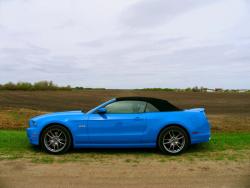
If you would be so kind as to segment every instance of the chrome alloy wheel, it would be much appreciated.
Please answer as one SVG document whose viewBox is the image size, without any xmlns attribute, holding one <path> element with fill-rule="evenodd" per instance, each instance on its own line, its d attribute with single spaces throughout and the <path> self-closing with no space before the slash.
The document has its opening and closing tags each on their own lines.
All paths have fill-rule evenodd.
<svg viewBox="0 0 250 188">
<path fill-rule="evenodd" d="M 67 141 L 67 137 L 65 133 L 65 132 L 59 129 L 53 128 L 55 129 L 51 129 L 47 132 L 46 133 L 44 137 L 44 144 L 47 150 L 48 150 L 54 153 L 57 153 L 63 150 L 66 146 Z"/>
<path fill-rule="evenodd" d="M 184 134 L 180 131 L 175 129 L 176 130 L 169 129 L 165 134 L 163 138 L 163 145 L 165 149 L 166 150 L 170 153 L 174 154 L 179 152 L 184 148 L 185 144 L 185 138 Z"/>
</svg>

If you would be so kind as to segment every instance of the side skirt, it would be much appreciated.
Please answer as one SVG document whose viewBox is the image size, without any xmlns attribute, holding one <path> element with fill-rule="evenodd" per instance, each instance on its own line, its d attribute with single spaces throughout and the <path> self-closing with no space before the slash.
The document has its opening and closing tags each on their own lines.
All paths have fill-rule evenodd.
<svg viewBox="0 0 250 188">
<path fill-rule="evenodd" d="M 74 148 L 154 148 L 156 147 L 156 143 L 149 143 L 147 144 L 78 144 L 74 145 Z"/>
</svg>

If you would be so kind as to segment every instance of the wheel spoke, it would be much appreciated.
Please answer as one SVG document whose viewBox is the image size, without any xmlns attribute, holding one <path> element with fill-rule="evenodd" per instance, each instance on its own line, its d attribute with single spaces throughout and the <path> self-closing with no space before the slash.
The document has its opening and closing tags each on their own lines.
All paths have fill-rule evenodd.
<svg viewBox="0 0 250 188">
<path fill-rule="evenodd" d="M 172 143 L 170 146 L 170 149 L 173 147 L 174 150 L 174 145 Z"/>
<path fill-rule="evenodd" d="M 173 140 L 170 138 L 165 138 L 162 140 L 166 141 Z"/>
<path fill-rule="evenodd" d="M 173 141 L 166 141 L 168 142 L 163 142 L 163 144 L 169 144 Z"/>
<path fill-rule="evenodd" d="M 65 143 L 60 141 L 58 141 L 60 144 L 65 145 Z"/>
<path fill-rule="evenodd" d="M 62 133 L 63 132 L 59 132 L 61 133 L 57 136 L 60 137 Z"/>
<path fill-rule="evenodd" d="M 182 135 L 179 131 L 178 134 L 177 133 L 176 138 Z"/>
<path fill-rule="evenodd" d="M 172 133 L 170 130 L 169 134 L 171 138 L 173 137 L 171 133 Z"/>
<path fill-rule="evenodd" d="M 180 150 L 181 146 L 178 145 L 181 143 L 177 143 L 176 145 Z"/>
<path fill-rule="evenodd" d="M 54 137 L 55 136 L 51 130 L 46 134 L 49 135 L 49 132 L 52 137 Z"/>
<path fill-rule="evenodd" d="M 179 140 L 185 137 L 183 136 L 175 138 Z"/>
<path fill-rule="evenodd" d="M 52 139 L 53 137 L 48 134 L 47 135 L 48 137 Z"/>
<path fill-rule="evenodd" d="M 170 138 L 173 138 L 174 136 L 172 129 L 171 131 L 169 131 Z"/>
</svg>

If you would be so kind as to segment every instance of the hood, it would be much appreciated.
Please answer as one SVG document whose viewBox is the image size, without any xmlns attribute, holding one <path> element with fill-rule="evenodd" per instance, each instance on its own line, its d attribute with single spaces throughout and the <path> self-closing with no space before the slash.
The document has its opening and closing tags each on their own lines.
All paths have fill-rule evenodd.
<svg viewBox="0 0 250 188">
<path fill-rule="evenodd" d="M 75 116 L 78 115 L 83 115 L 85 114 L 81 111 L 80 110 L 76 111 L 72 111 L 58 112 L 51 113 L 37 116 L 32 118 L 32 120 L 36 121 L 37 120 L 45 118 L 61 117 Z"/>
</svg>

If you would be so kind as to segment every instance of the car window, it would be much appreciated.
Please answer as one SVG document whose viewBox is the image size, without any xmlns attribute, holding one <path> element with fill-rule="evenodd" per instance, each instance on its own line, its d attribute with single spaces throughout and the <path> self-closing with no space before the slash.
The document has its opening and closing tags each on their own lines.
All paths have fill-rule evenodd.
<svg viewBox="0 0 250 188">
<path fill-rule="evenodd" d="M 146 103 L 147 102 L 141 101 L 119 101 L 109 104 L 106 106 L 105 107 L 107 111 L 106 113 L 110 114 L 114 114 L 119 113 L 117 114 L 123 113 L 121 114 L 130 113 L 143 113 L 145 111 Z"/>
<path fill-rule="evenodd" d="M 154 106 L 150 103 L 147 103 L 145 112 L 159 112 L 159 110 Z"/>
</svg>

